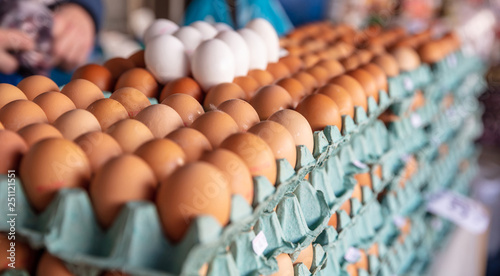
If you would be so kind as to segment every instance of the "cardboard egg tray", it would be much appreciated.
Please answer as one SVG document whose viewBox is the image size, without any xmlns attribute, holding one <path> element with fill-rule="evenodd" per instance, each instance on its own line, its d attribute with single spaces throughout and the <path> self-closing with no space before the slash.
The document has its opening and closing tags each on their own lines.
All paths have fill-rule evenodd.
<svg viewBox="0 0 500 276">
<path fill-rule="evenodd" d="M 301 250 L 313 243 L 314 255 L 313 264 L 310 270 L 302 264 L 294 265 L 295 275 L 337 275 L 345 270 L 344 254 L 351 245 L 366 249 L 375 242 L 380 243 L 381 259 L 369 255 L 370 271 L 359 270 L 361 276 L 385 270 L 388 263 L 392 267 L 406 259 L 391 251 L 387 242 L 397 231 L 392 222 L 393 211 L 412 217 L 422 202 L 422 198 L 415 195 L 429 177 L 437 183 L 447 182 L 442 173 L 457 165 L 460 154 L 454 154 L 455 161 L 436 161 L 436 166 L 431 166 L 429 161 L 435 158 L 438 144 L 451 139 L 458 131 L 450 126 L 447 116 L 430 100 L 419 110 L 386 127 L 377 117 L 390 107 L 401 115 L 408 105 L 403 102 L 411 97 L 416 89 L 422 89 L 429 99 L 439 99 L 453 86 L 462 100 L 455 103 L 456 110 L 464 109 L 461 103 L 471 102 L 484 85 L 478 72 L 474 78 L 471 73 L 481 68 L 476 59 L 466 57 L 458 52 L 455 61 L 444 61 L 431 66 L 423 65 L 411 72 L 403 72 L 400 76 L 389 79 L 389 92 L 380 91 L 378 104 L 372 97 L 368 97 L 368 111 L 356 106 L 354 118 L 342 116 L 343 129 L 330 126 L 314 133 L 314 149 L 312 153 L 304 146 L 297 146 L 297 164 L 294 169 L 285 159 L 277 161 L 278 175 L 275 187 L 263 177 L 254 177 L 255 196 L 251 207 L 240 195 L 233 196 L 229 226 L 221 227 L 211 216 L 201 216 L 193 221 L 184 239 L 178 244 L 172 244 L 164 237 L 155 205 L 150 202 L 129 202 L 123 209 L 111 228 L 105 231 L 98 226 L 87 192 L 81 189 L 65 189 L 60 191 L 47 209 L 39 215 L 32 210 L 25 196 L 19 178 L 16 183 L 17 209 L 18 213 L 17 232 L 35 249 L 44 248 L 66 262 L 71 271 L 78 275 L 98 275 L 106 270 L 119 269 L 131 275 L 198 275 L 199 269 L 208 264 L 207 275 L 251 275 L 270 274 L 277 271 L 276 255 L 288 252 L 294 261 Z M 395 190 L 401 176 L 404 161 L 401 157 L 417 154 L 421 169 L 394 198 L 380 204 L 376 196 L 386 188 Z M 370 172 L 373 189 L 362 185 L 362 202 L 350 197 L 356 184 L 353 174 Z M 457 146 L 482 131 L 471 122 L 468 130 L 457 136 Z M 267 240 L 267 246 L 261 255 L 255 253 L 251 243 L 260 234 Z M 351 203 L 351 215 L 338 208 L 347 200 Z M 338 229 L 327 225 L 332 214 L 338 217 Z M 0 197 L 0 212 L 6 212 L 6 197 Z M 411 252 L 407 245 L 395 250 L 399 252 Z M 420 238 L 425 231 L 416 227 L 416 238 Z M 7 231 L 8 225 L 1 221 L 0 231 Z M 382 173 L 380 179 L 374 170 L 381 165 Z M 415 124 L 411 116 L 420 116 L 420 124 Z M 6 176 L 0 176 L 0 183 L 7 182 Z M 462 114 L 464 123 L 470 114 Z M 431 139 L 438 136 L 441 140 Z"/>
</svg>

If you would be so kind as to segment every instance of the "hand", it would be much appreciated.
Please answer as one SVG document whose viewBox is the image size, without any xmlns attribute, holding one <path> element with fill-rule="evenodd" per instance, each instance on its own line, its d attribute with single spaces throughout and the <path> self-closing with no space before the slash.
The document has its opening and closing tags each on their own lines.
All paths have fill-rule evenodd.
<svg viewBox="0 0 500 276">
<path fill-rule="evenodd" d="M 74 4 L 64 4 L 54 11 L 54 23 L 53 27 L 54 47 L 53 45 L 54 61 L 55 65 L 67 70 L 71 70 L 85 62 L 89 55 L 94 45 L 95 33 L 95 28 L 94 21 L 85 9 L 78 5 Z"/>
<path fill-rule="evenodd" d="M 15 72 L 18 68 L 19 64 L 16 58 L 9 53 L 9 51 L 27 51 L 35 49 L 34 41 L 27 35 L 22 32 L 17 30 L 7 29 L 0 29 L 0 72 L 6 74 L 11 74 Z"/>
</svg>

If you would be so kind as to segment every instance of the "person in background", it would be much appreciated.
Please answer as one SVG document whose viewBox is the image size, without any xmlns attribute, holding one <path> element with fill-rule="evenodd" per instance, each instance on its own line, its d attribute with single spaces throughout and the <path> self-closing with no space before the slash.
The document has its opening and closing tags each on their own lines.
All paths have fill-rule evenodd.
<svg viewBox="0 0 500 276">
<path fill-rule="evenodd" d="M 100 27 L 103 13 L 103 6 L 100 0 L 26 0 L 22 1 L 6 0 L 0 0 L 0 19 L 12 17 L 13 21 L 22 16 L 26 9 L 19 8 L 20 2 L 34 2 L 29 4 L 45 5 L 49 10 L 49 19 L 42 22 L 44 24 L 49 21 L 47 39 L 41 36 L 42 29 L 37 29 L 41 23 L 39 15 L 29 17 L 33 26 L 26 28 L 24 24 L 22 29 L 15 29 L 15 23 L 9 25 L 3 24 L 0 28 L 0 73 L 7 75 L 16 73 L 26 60 L 36 63 L 41 59 L 37 53 L 21 59 L 19 53 L 42 51 L 40 45 L 49 45 L 46 57 L 49 61 L 48 67 L 57 67 L 66 71 L 72 70 L 85 62 L 94 48 L 96 35 Z"/>
</svg>

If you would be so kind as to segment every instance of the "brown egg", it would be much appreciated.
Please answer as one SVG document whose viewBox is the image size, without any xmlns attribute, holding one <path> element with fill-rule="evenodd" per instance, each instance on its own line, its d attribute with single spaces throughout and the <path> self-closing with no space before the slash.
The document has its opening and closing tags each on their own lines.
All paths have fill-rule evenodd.
<svg viewBox="0 0 500 276">
<path fill-rule="evenodd" d="M 191 126 L 193 128 L 201 132 L 208 139 L 211 144 L 213 148 L 217 148 L 221 144 L 224 139 L 233 134 L 239 131 L 239 127 L 231 116 L 226 113 L 222 111 L 217 110 L 213 110 L 205 113 L 196 119 Z"/>
<path fill-rule="evenodd" d="M 237 84 L 233 83 L 220 83 L 210 89 L 206 95 L 204 102 L 204 106 L 205 110 L 212 110 L 217 108 L 221 103 L 231 99 L 245 99 L 246 95 L 244 91 Z"/>
<path fill-rule="evenodd" d="M 71 110 L 76 109 L 76 107 L 72 100 L 65 95 L 60 92 L 51 91 L 53 92 L 46 92 L 39 95 L 32 101 L 37 104 L 43 110 L 47 117 L 49 123 L 53 123 L 58 117 L 66 112 Z"/>
<path fill-rule="evenodd" d="M 184 124 L 181 117 L 177 113 L 174 109 L 169 106 L 162 104 L 156 104 L 147 107 L 140 112 L 136 115 L 135 119 L 143 123 L 150 129 L 153 134 L 155 138 L 163 138 L 171 132 L 178 128 L 182 127 Z"/>
<path fill-rule="evenodd" d="M 268 121 L 273 121 L 278 123 L 285 127 L 289 132 L 294 140 L 296 146 L 300 145 L 304 145 L 312 152 L 314 147 L 314 143 L 313 134 L 312 130 L 306 118 L 295 110 L 287 109 L 282 110 L 278 111 L 269 117 Z"/>
<path fill-rule="evenodd" d="M 405 71 L 412 71 L 419 67 L 421 63 L 420 58 L 416 51 L 409 47 L 399 47 L 392 51 L 392 54 L 395 58 L 398 64 L 400 70 Z"/>
<path fill-rule="evenodd" d="M 66 84 L 60 92 L 65 95 L 72 100 L 76 107 L 82 109 L 86 109 L 89 105 L 98 100 L 104 98 L 102 91 L 96 85 L 91 82 L 87 80 L 81 79 L 75 79 Z"/>
<path fill-rule="evenodd" d="M 361 64 L 357 56 L 356 55 L 352 55 L 348 57 L 340 60 L 340 62 L 347 72 L 355 69 L 361 65 Z"/>
<path fill-rule="evenodd" d="M 34 75 L 25 78 L 19 82 L 17 86 L 26 96 L 28 100 L 33 100 L 37 96 L 45 92 L 54 91 L 60 91 L 56 83 L 47 77 L 39 75 Z"/>
<path fill-rule="evenodd" d="M 297 73 L 292 76 L 295 80 L 296 79 L 301 82 L 305 89 L 308 94 L 318 87 L 319 87 L 318 83 L 314 77 L 310 74 L 304 71 L 302 71 Z"/>
<path fill-rule="evenodd" d="M 337 50 L 340 54 L 339 58 L 346 58 L 350 56 L 354 53 L 355 49 L 355 47 L 351 44 L 350 44 L 343 42 L 339 42 L 334 45 L 336 52 Z M 344 66 L 347 72 L 350 69 L 348 69 Z"/>
<path fill-rule="evenodd" d="M 247 102 L 243 100 L 237 99 L 233 99 L 224 102 L 218 106 L 218 110 L 220 110 L 226 113 L 231 116 L 238 126 L 240 131 L 244 132 L 248 130 L 252 126 L 259 122 L 260 120 L 258 115 L 254 108 Z"/>
<path fill-rule="evenodd" d="M 269 85 L 273 83 L 274 81 L 274 76 L 270 73 L 267 71 L 262 70 L 258 69 L 252 69 L 254 70 L 250 70 L 247 75 L 255 79 L 259 84 L 261 86 Z"/>
<path fill-rule="evenodd" d="M 372 255 L 378 257 L 379 255 L 379 247 L 378 243 L 374 243 L 367 251 L 368 256 L 369 255 Z"/>
<path fill-rule="evenodd" d="M 192 220 L 201 215 L 211 215 L 224 227 L 229 221 L 231 202 L 231 188 L 227 179 L 222 172 L 215 166 L 205 162 L 193 162 L 180 168 L 169 177 L 161 182 L 156 198 L 156 202 L 161 222 L 162 222 L 164 232 L 169 239 L 175 243 L 179 242 L 184 236 Z"/>
<path fill-rule="evenodd" d="M 60 276 L 73 276 L 74 274 L 69 271 L 62 261 L 46 252 L 42 255 L 42 256 L 38 264 L 37 270 L 36 273 L 37 276 L 51 276 L 55 275 Z"/>
<path fill-rule="evenodd" d="M 260 84 L 253 78 L 249 76 L 240 76 L 235 78 L 234 78 L 233 82 L 242 88 L 246 95 L 245 99 L 250 99 L 260 87 Z"/>
<path fill-rule="evenodd" d="M 254 188 L 252 176 L 248 168 L 242 159 L 234 153 L 225 149 L 216 149 L 216 150 L 207 152 L 202 156 L 201 160 L 209 163 L 215 166 L 227 175 L 229 183 L 231 187 L 232 194 L 237 194 L 243 197 L 247 201 L 249 205 L 252 205 L 254 193 Z"/>
<path fill-rule="evenodd" d="M 276 85 L 269 85 L 261 88 L 257 92 L 254 96 L 250 101 L 251 106 L 252 105 L 259 115 L 260 120 L 264 120 L 266 119 L 275 112 L 279 110 L 292 107 L 292 98 L 286 90 L 280 86 Z"/>
<path fill-rule="evenodd" d="M 0 174 L 7 174 L 8 170 L 17 170 L 22 157 L 28 150 L 28 146 L 21 136 L 16 133 L 16 132 L 8 130 L 0 130 L 0 141 L 2 141 L 0 144 Z"/>
<path fill-rule="evenodd" d="M 269 63 L 266 70 L 272 74 L 274 78 L 274 80 L 278 80 L 289 76 L 290 75 L 290 71 L 286 65 L 282 63 L 276 62 L 274 63 Z"/>
<path fill-rule="evenodd" d="M 296 111 L 302 114 L 306 118 L 310 125 L 313 131 L 322 130 L 329 125 L 333 126 L 337 126 L 340 131 L 342 126 L 341 116 L 338 108 L 335 102 L 328 97 L 322 94 L 314 94 L 306 97 L 300 102 L 296 109 Z"/>
<path fill-rule="evenodd" d="M 307 95 L 306 89 L 305 88 L 300 81 L 297 80 L 293 78 L 284 78 L 279 81 L 275 84 L 284 88 L 289 93 L 292 98 L 292 107 L 295 108 L 298 103 L 303 97 Z"/>
<path fill-rule="evenodd" d="M 176 111 L 181 118 L 183 122 L 184 126 L 189 126 L 200 116 L 205 113 L 201 104 L 192 97 L 188 95 L 184 94 L 173 94 L 164 99 L 161 103 L 171 107 Z"/>
<path fill-rule="evenodd" d="M 0 121 L 0 130 L 4 130 L 5 129 L 2 123 Z"/>
<path fill-rule="evenodd" d="M 380 67 L 373 63 L 369 63 L 361 68 L 365 70 L 373 76 L 377 84 L 377 89 L 379 90 L 388 91 L 388 88 L 387 77 L 383 70 Z"/>
<path fill-rule="evenodd" d="M 383 54 L 374 58 L 373 63 L 374 63 L 380 67 L 388 77 L 394 77 L 398 75 L 399 75 L 399 67 L 398 63 L 394 57 L 388 54 Z"/>
<path fill-rule="evenodd" d="M 295 142 L 293 137 L 287 129 L 279 123 L 270 120 L 268 121 L 263 121 L 255 125 L 247 131 L 258 136 L 264 140 L 268 144 L 277 160 L 282 159 L 286 159 L 290 163 L 292 167 L 295 167 L 297 153 L 296 152 Z"/>
<path fill-rule="evenodd" d="M 123 152 L 120 146 L 116 140 L 108 134 L 104 133 L 100 131 L 94 131 L 82 135 L 75 139 L 75 143 L 79 145 L 86 155 L 89 160 L 91 168 L 94 173 L 98 171 L 108 160 L 122 154 Z"/>
<path fill-rule="evenodd" d="M 17 87 L 10 84 L 4 83 L 0 83 L 0 109 L 8 103 L 9 103 L 15 100 L 27 100 L 27 98 L 23 92 L 18 88 Z"/>
<path fill-rule="evenodd" d="M 72 80 L 77 79 L 84 79 L 89 81 L 95 84 L 100 90 L 105 91 L 112 91 L 114 85 L 111 73 L 106 67 L 96 64 L 88 64 L 78 68 L 73 74 Z"/>
<path fill-rule="evenodd" d="M 128 112 L 122 104 L 115 100 L 108 98 L 104 98 L 106 99 L 101 99 L 96 101 L 87 107 L 87 111 L 88 111 L 94 115 L 98 121 L 101 127 L 102 131 L 106 131 L 111 125 L 123 119 L 129 118 Z"/>
<path fill-rule="evenodd" d="M 29 247 L 29 245 L 23 242 L 18 239 L 14 240 L 11 240 L 13 236 L 1 233 L 0 236 L 0 269 L 3 275 L 11 275 L 16 273 L 8 273 L 14 271 L 7 271 L 13 267 L 8 266 L 14 264 L 17 271 L 32 271 L 36 255 L 36 252 Z M 15 260 L 15 262 L 10 262 L 13 261 Z"/>
<path fill-rule="evenodd" d="M 135 155 L 129 154 L 125 154 L 111 159 L 107 162 L 98 170 L 89 187 L 89 192 L 93 207 L 99 224 L 105 229 L 109 228 L 119 214 L 123 206 L 128 202 L 142 200 L 153 200 L 156 189 L 158 183 L 152 170 L 145 161 Z"/>
<path fill-rule="evenodd" d="M 29 148 L 30 147 L 39 141 L 48 138 L 63 138 L 63 137 L 59 130 L 53 126 L 49 124 L 45 123 L 34 123 L 36 124 L 31 124 L 24 127 L 17 132 L 25 141 Z"/>
<path fill-rule="evenodd" d="M 138 51 L 131 55 L 128 59 L 134 63 L 136 67 L 142 68 L 146 68 L 144 56 L 145 51 L 143 50 L 138 50 Z"/>
<path fill-rule="evenodd" d="M 276 259 L 278 264 L 278 272 L 272 274 L 269 276 L 285 276 L 294 275 L 294 269 L 293 264 L 289 255 L 285 253 L 283 253 L 277 256 L 276 255 Z"/>
<path fill-rule="evenodd" d="M 417 90 L 414 95 L 413 98 L 412 102 L 409 108 L 410 111 L 414 111 L 424 106 L 426 102 L 426 100 L 424 95 L 421 90 Z"/>
<path fill-rule="evenodd" d="M 354 106 L 353 101 L 351 97 L 347 91 L 342 87 L 338 85 L 332 84 L 327 84 L 319 89 L 318 89 L 317 93 L 322 94 L 327 96 L 334 101 L 339 109 L 340 115 L 347 115 L 353 118 L 354 116 Z"/>
<path fill-rule="evenodd" d="M 158 94 L 159 85 L 154 77 L 150 72 L 145 69 L 141 68 L 133 68 L 123 73 L 118 79 L 115 86 L 115 90 L 125 87 L 132 87 L 137 89 L 148 97 L 153 98 L 157 98 Z"/>
<path fill-rule="evenodd" d="M 444 58 L 444 53 L 441 48 L 439 42 L 435 41 L 429 41 L 421 46 L 418 50 L 418 53 L 423 63 L 424 62 L 430 64 L 436 63 Z"/>
<path fill-rule="evenodd" d="M 297 258 L 294 263 L 295 264 L 302 263 L 309 269 L 311 268 L 313 260 L 314 254 L 314 252 L 312 244 L 309 245 L 309 246 L 302 250 Z"/>
<path fill-rule="evenodd" d="M 122 149 L 125 153 L 131 153 L 135 151 L 140 146 L 146 142 L 153 139 L 154 136 L 147 126 L 141 122 L 137 120 L 133 119 L 124 119 L 117 122 L 109 127 L 106 132 L 112 136 L 120 145 Z"/>
<path fill-rule="evenodd" d="M 143 93 L 138 90 L 134 88 L 129 87 L 125 87 L 117 90 L 110 96 L 110 99 L 114 99 L 123 105 L 127 111 L 130 118 L 134 118 L 141 110 L 151 105 L 149 100 Z"/>
<path fill-rule="evenodd" d="M 290 56 L 300 56 L 304 53 L 304 49 L 301 47 L 297 45 L 292 45 L 285 47 L 285 48 Z"/>
<path fill-rule="evenodd" d="M 174 80 L 167 83 L 162 90 L 159 98 L 160 102 L 169 96 L 175 94 L 186 94 L 191 96 L 199 102 L 201 102 L 203 95 L 201 88 L 197 82 L 193 79 L 189 77 L 179 78 Z"/>
<path fill-rule="evenodd" d="M 304 68 L 304 64 L 302 60 L 298 57 L 294 56 L 287 56 L 280 58 L 279 62 L 287 66 L 290 72 L 291 73 L 295 73 Z"/>
<path fill-rule="evenodd" d="M 341 210 L 345 212 L 348 216 L 351 216 L 351 204 L 350 200 L 346 200 L 340 207 L 339 210 Z"/>
<path fill-rule="evenodd" d="M 350 264 L 350 263 L 346 265 L 346 269 L 345 269 L 349 276 L 356 276 L 360 275 L 358 273 L 357 267 L 353 264 Z"/>
<path fill-rule="evenodd" d="M 308 54 L 304 56 L 303 55 L 302 60 L 304 64 L 304 68 L 309 68 L 313 66 L 318 62 L 320 61 L 320 57 L 318 55 L 314 54 Z"/>
<path fill-rule="evenodd" d="M 0 109 L 0 121 L 6 129 L 17 131 L 27 125 L 35 123 L 47 123 L 48 121 L 46 116 L 42 109 L 36 104 L 30 101 L 26 100 L 16 100 L 7 104 Z"/>
<path fill-rule="evenodd" d="M 310 68 L 305 70 L 305 72 L 306 72 L 313 76 L 316 80 L 318 84 L 318 86 L 322 86 L 323 85 L 327 82 L 330 77 L 330 75 L 326 68 L 325 68 L 321 66 L 314 66 Z"/>
<path fill-rule="evenodd" d="M 161 139 L 155 139 L 145 143 L 138 148 L 135 152 L 135 154 L 143 159 L 152 168 L 157 180 L 161 181 L 165 179 L 169 176 L 178 168 L 184 165 L 187 157 L 181 147 L 171 140 L 163 138 Z"/>
<path fill-rule="evenodd" d="M 117 57 L 118 58 L 114 58 L 110 59 L 104 63 L 104 67 L 106 67 L 111 73 L 113 86 L 121 75 L 125 72 L 135 67 L 135 64 L 131 61 L 123 58 Z"/>
<path fill-rule="evenodd" d="M 361 255 L 358 260 L 355 264 L 355 266 L 359 269 L 365 269 L 363 270 L 368 271 L 368 256 L 367 256 L 365 251 L 361 249 L 361 250 L 358 251 L 362 254 Z"/>
<path fill-rule="evenodd" d="M 361 65 L 364 65 L 369 63 L 373 57 L 373 53 L 370 51 L 363 49 L 361 49 L 356 52 L 356 56 L 357 56 L 359 61 Z"/>
<path fill-rule="evenodd" d="M 338 76 L 344 73 L 346 71 L 345 70 L 341 63 L 337 60 L 322 60 L 316 64 L 316 66 L 320 66 L 326 69 L 328 73 L 329 77 L 329 78 Z"/>
<path fill-rule="evenodd" d="M 170 133 L 166 138 L 170 139 L 180 146 L 184 152 L 186 156 L 186 163 L 195 161 L 200 159 L 204 152 L 207 151 L 212 150 L 212 147 L 208 139 L 199 131 L 195 129 L 191 128 L 183 127 L 185 128 L 180 128 Z"/>
<path fill-rule="evenodd" d="M 369 73 L 365 70 L 361 69 L 356 69 L 356 70 L 349 72 L 349 74 L 348 75 L 354 78 L 363 87 L 366 97 L 370 97 L 370 96 L 374 98 L 376 102 L 378 102 L 379 94 L 378 95 L 377 83 L 374 77 Z"/>
<path fill-rule="evenodd" d="M 79 136 L 88 132 L 97 131 L 101 131 L 100 125 L 96 118 L 89 111 L 82 109 L 75 109 L 67 112 L 63 114 L 54 122 L 54 126 L 60 131 L 64 138 L 70 140 L 74 140 Z"/>
<path fill-rule="evenodd" d="M 366 95 L 362 86 L 353 78 L 347 75 L 341 75 L 341 76 L 334 78 L 329 81 L 330 84 L 335 84 L 340 86 L 344 88 L 348 92 L 352 99 L 354 105 L 362 107 L 367 112 L 367 100 Z"/>
<path fill-rule="evenodd" d="M 371 175 L 370 177 L 370 173 L 366 172 L 364 173 L 362 173 L 354 174 L 354 178 L 360 186 L 365 186 L 371 189 L 373 189 Z"/>
<path fill-rule="evenodd" d="M 91 173 L 91 169 L 89 161 L 85 154 L 78 145 L 69 140 L 58 138 L 49 138 L 40 141 L 31 147 L 22 160 L 20 167 L 20 175 L 25 192 L 31 204 L 35 210 L 40 211 L 44 210 L 50 203 L 56 194 L 58 190 L 65 188 L 81 187 L 85 187 L 90 179 Z"/>
<path fill-rule="evenodd" d="M 245 163 L 249 169 L 252 176 L 263 176 L 267 178 L 271 184 L 275 184 L 277 173 L 277 166 L 273 152 L 264 140 L 254 134 L 246 132 L 248 133 L 237 133 L 230 136 L 221 144 L 221 148 L 227 149 L 238 155 Z"/>
<path fill-rule="evenodd" d="M 351 198 L 355 198 L 361 202 L 362 202 L 362 194 L 363 194 L 361 189 L 361 185 L 359 183 L 355 185 L 353 189 L 353 194 L 352 192 Z"/>
</svg>

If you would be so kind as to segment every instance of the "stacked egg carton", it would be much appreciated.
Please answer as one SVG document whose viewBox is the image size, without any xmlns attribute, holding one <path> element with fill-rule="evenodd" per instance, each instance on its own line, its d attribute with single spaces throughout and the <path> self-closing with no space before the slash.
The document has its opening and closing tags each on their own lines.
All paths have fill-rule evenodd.
<svg viewBox="0 0 500 276">
<path fill-rule="evenodd" d="M 389 91 L 379 91 L 378 104 L 373 97 L 369 97 L 367 111 L 356 106 L 354 119 L 347 115 L 342 117 L 342 130 L 333 125 L 314 133 L 314 149 L 312 153 L 304 146 L 298 146 L 297 164 L 294 169 L 286 160 L 278 160 L 278 179 L 274 187 L 265 177 L 254 177 L 255 196 L 251 207 L 241 196 L 233 195 L 232 202 L 231 224 L 223 228 L 210 216 L 201 216 L 193 221 L 183 241 L 175 245 L 165 240 L 154 204 L 147 202 L 128 203 L 110 229 L 105 232 L 98 226 L 88 195 L 82 189 L 68 189 L 60 191 L 55 199 L 43 213 L 37 214 L 31 209 L 18 180 L 16 185 L 18 209 L 18 233 L 35 248 L 46 247 L 51 253 L 67 262 L 72 271 L 78 274 L 97 275 L 103 270 L 120 269 L 131 275 L 197 275 L 204 265 L 208 263 L 207 275 L 251 275 L 270 274 L 278 270 L 277 256 L 283 253 L 290 254 L 294 262 L 302 252 L 311 248 L 310 264 L 299 263 L 294 266 L 294 275 L 335 275 L 343 273 L 376 274 L 386 275 L 398 271 L 424 269 L 426 253 L 433 250 L 433 242 L 446 233 L 447 224 L 434 233 L 423 205 L 422 192 L 433 189 L 426 183 L 452 183 L 450 179 L 443 179 L 465 158 L 470 158 L 471 168 L 456 176 L 458 185 L 463 193 L 474 168 L 470 142 L 480 130 L 476 128 L 478 118 L 464 113 L 461 119 L 470 124 L 469 128 L 451 129 L 449 119 L 434 101 L 450 90 L 442 87 L 444 83 L 461 96 L 480 91 L 480 85 L 469 78 L 457 88 L 460 79 L 479 67 L 475 60 L 459 56 L 456 64 L 462 73 L 456 78 L 446 77 L 446 83 L 440 79 L 453 63 L 428 65 L 424 64 L 414 70 L 389 79 Z M 423 89 L 428 102 L 413 114 L 405 115 L 409 101 L 416 89 Z M 461 150 L 443 159 L 436 160 L 437 147 L 444 142 Z M 354 264 L 347 262 L 344 257 L 351 247 L 363 249 L 362 259 Z M 401 115 L 401 119 L 386 126 L 378 117 L 389 108 L 395 113 Z M 408 179 L 405 163 L 410 157 L 415 156 L 419 170 Z M 257 255 L 254 243 L 264 236 L 266 247 Z M 360 185 L 354 176 L 367 173 L 371 183 Z M 0 211 L 7 213 L 5 200 L 3 196 L 0 203 Z M 434 132 L 438 132 L 443 141 L 433 141 Z M 8 225 L 2 222 L 0 230 L 8 230 Z M 456 101 L 454 108 L 462 110 L 462 106 Z M 418 115 L 418 124 L 411 120 Z M 381 202 L 377 199 L 383 194 L 384 198 Z M 1 182 L 8 181 L 3 176 Z"/>
<path fill-rule="evenodd" d="M 365 250 L 360 260 L 352 264 L 344 260 L 343 252 L 329 242 L 324 246 L 332 249 L 324 251 L 336 256 L 339 265 L 326 271 L 324 275 L 334 275 L 343 269 L 346 273 L 360 275 L 422 275 L 430 262 L 434 252 L 445 240 L 446 235 L 452 227 L 450 223 L 425 212 L 425 195 L 443 188 L 451 189 L 463 194 L 468 194 L 468 186 L 476 171 L 477 152 L 473 142 L 482 132 L 480 119 L 481 109 L 476 98 L 484 89 L 485 82 L 480 76 L 485 70 L 477 59 L 465 57 L 459 51 L 433 66 L 434 81 L 423 89 L 427 100 L 427 104 L 389 127 L 390 133 L 399 137 L 398 144 L 412 143 L 405 139 L 415 136 L 424 137 L 424 143 L 416 146 L 413 153 L 416 159 L 418 171 L 408 179 L 401 175 L 388 185 L 381 202 L 384 221 L 379 227 L 378 237 L 374 239 L 372 244 L 365 244 L 360 236 L 348 245 Z M 454 95 L 454 102 L 451 106 L 439 107 L 435 103 L 450 93 Z M 404 104 L 404 100 L 392 106 L 399 110 L 399 105 Z M 408 156 L 401 155 L 403 160 L 408 161 Z M 377 253 L 372 249 L 377 248 Z"/>
</svg>

